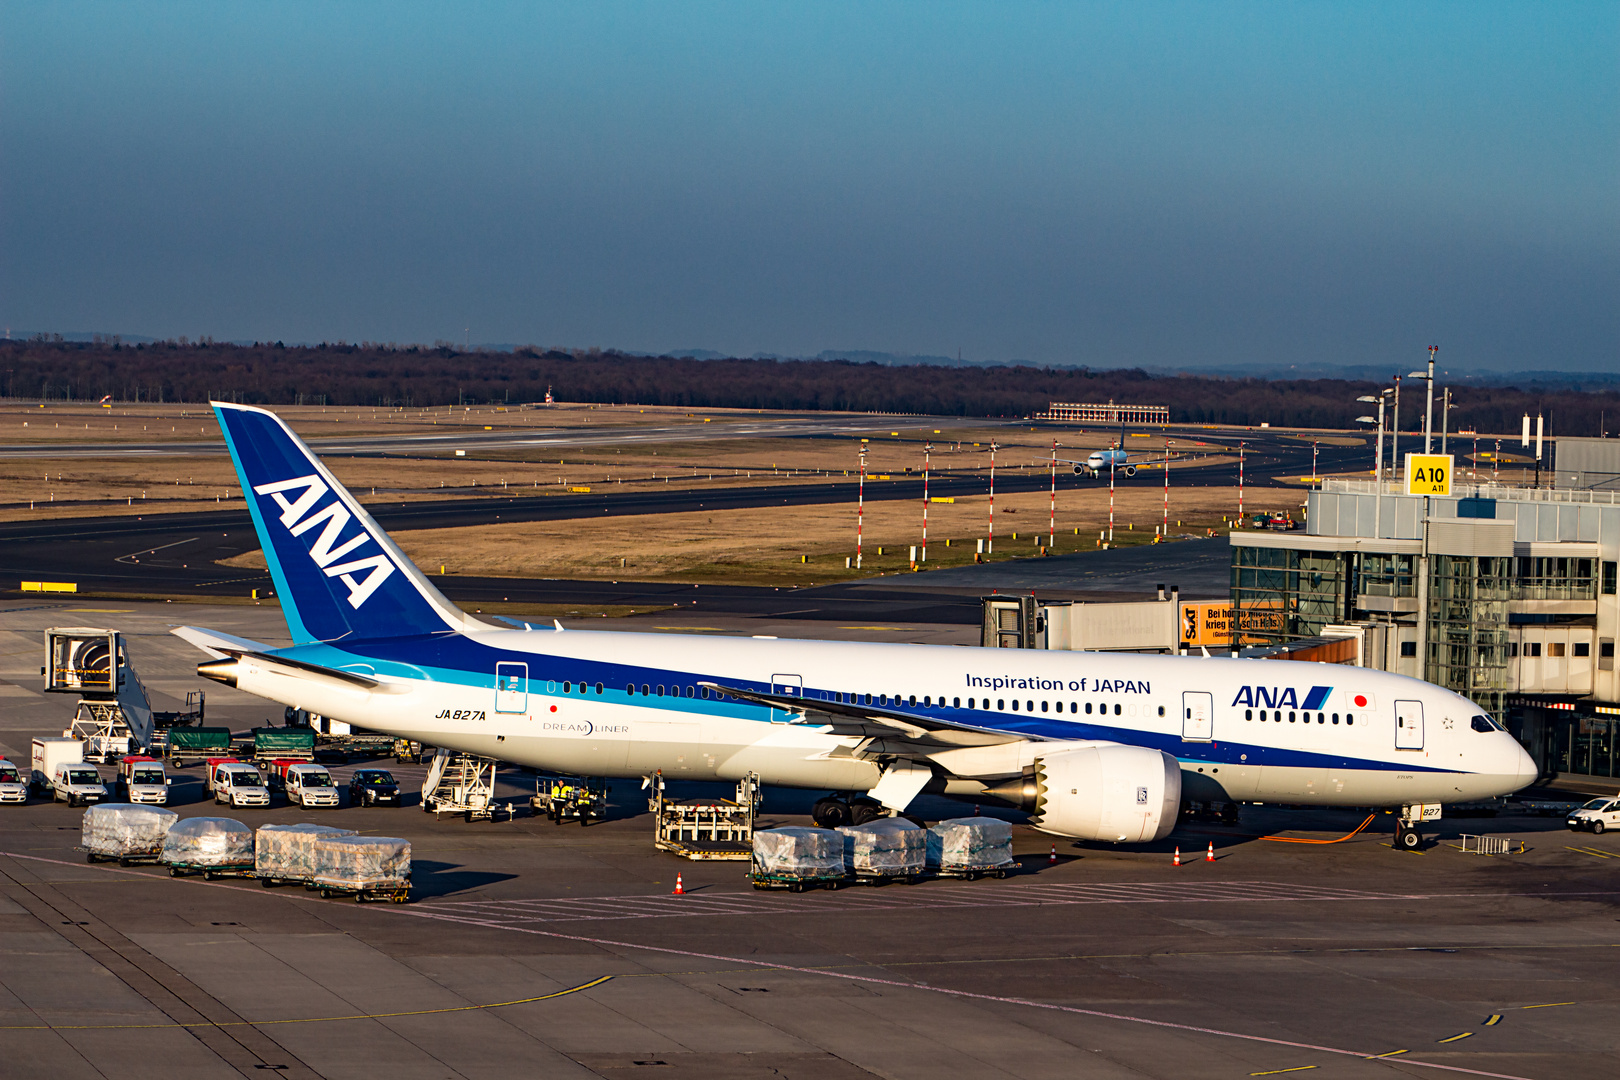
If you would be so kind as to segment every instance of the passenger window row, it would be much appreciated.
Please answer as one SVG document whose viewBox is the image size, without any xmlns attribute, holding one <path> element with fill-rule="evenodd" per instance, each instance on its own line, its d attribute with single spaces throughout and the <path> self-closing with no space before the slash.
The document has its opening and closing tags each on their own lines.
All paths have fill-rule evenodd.
<svg viewBox="0 0 1620 1080">
<path fill-rule="evenodd" d="M 1317 712 L 1314 719 L 1317 724 L 1330 723 L 1337 726 L 1340 722 L 1340 713 L 1329 713 Z M 1298 722 L 1296 715 L 1302 717 L 1302 722 L 1308 724 L 1312 722 L 1312 714 L 1308 711 L 1296 714 L 1293 710 L 1287 712 L 1287 722 L 1292 723 Z M 1271 710 L 1269 719 L 1275 722 L 1282 722 L 1284 714 L 1282 710 Z M 1354 720 L 1352 713 L 1344 713 L 1344 723 L 1348 726 L 1353 726 Z M 1245 709 L 1245 720 L 1255 720 L 1255 709 Z M 1258 719 L 1262 721 L 1268 720 L 1268 710 L 1263 709 L 1259 711 Z"/>
</svg>

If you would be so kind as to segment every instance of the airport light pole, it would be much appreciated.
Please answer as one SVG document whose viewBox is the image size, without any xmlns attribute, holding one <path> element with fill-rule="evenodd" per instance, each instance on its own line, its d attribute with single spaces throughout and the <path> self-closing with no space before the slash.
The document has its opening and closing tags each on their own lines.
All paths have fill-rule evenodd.
<svg viewBox="0 0 1620 1080">
<path fill-rule="evenodd" d="M 1393 479 L 1399 467 L 1398 444 L 1400 396 L 1401 377 L 1397 374 L 1393 378 L 1393 410 L 1390 434 L 1390 464 L 1391 478 Z M 1382 482 L 1382 473 L 1379 478 Z"/>
<path fill-rule="evenodd" d="M 1378 417 L 1362 416 L 1357 418 L 1357 423 L 1377 424 L 1377 445 L 1375 453 L 1375 473 L 1377 477 L 1377 485 L 1375 491 L 1375 539 L 1381 535 L 1381 509 L 1384 486 L 1383 467 L 1383 437 L 1386 401 L 1394 391 L 1387 388 L 1375 396 L 1362 396 L 1357 398 L 1358 403 L 1378 403 Z"/>
<path fill-rule="evenodd" d="M 1439 346 L 1430 345 L 1429 350 L 1430 355 L 1426 372 L 1412 372 L 1409 377 L 1426 379 L 1427 386 L 1426 407 L 1424 426 L 1424 454 L 1432 453 L 1432 422 L 1435 358 Z"/>
<path fill-rule="evenodd" d="M 1110 547 L 1114 539 L 1115 509 L 1115 488 L 1116 464 L 1114 456 L 1110 455 L 1109 517 L 1108 540 Z"/>
<path fill-rule="evenodd" d="M 1318 455 L 1318 447 L 1319 445 L 1317 441 L 1313 441 L 1312 448 L 1313 453 L 1312 480 L 1313 485 L 1318 481 L 1318 471 L 1317 467 Z"/>
</svg>

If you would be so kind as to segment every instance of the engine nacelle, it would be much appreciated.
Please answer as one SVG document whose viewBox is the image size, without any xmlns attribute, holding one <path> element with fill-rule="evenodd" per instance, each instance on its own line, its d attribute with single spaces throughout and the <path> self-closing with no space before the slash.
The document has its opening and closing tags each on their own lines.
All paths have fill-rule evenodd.
<svg viewBox="0 0 1620 1080">
<path fill-rule="evenodd" d="M 1033 824 L 1042 831 L 1075 838 L 1118 843 L 1142 843 L 1161 839 L 1170 834 L 1177 821 L 1181 794 L 1181 773 L 1178 761 L 1171 755 L 1150 748 L 1122 745 L 1103 745 L 1070 749 L 1035 759 Z"/>
</svg>

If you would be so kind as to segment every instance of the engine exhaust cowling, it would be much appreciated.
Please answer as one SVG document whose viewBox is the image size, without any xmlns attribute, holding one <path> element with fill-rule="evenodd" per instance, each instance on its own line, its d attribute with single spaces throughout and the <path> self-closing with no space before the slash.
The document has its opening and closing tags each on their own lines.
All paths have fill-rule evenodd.
<svg viewBox="0 0 1620 1080">
<path fill-rule="evenodd" d="M 1149 748 L 1114 744 L 1070 749 L 1035 759 L 1036 798 L 1031 823 L 1044 832 L 1081 839 L 1120 843 L 1140 843 L 1164 839 L 1176 825 L 1181 795 L 1180 765 L 1172 755 Z"/>
</svg>

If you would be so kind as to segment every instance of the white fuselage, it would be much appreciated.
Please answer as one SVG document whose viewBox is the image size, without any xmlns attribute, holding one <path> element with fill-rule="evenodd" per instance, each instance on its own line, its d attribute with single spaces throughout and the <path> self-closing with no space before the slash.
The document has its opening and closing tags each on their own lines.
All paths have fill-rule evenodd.
<svg viewBox="0 0 1620 1080">
<path fill-rule="evenodd" d="M 1474 730 L 1478 707 L 1458 695 L 1419 680 L 1359 668 L 1278 661 L 598 632 L 495 630 L 339 646 L 311 645 L 275 654 L 376 679 L 375 689 L 242 658 L 235 672 L 238 687 L 270 699 L 400 737 L 554 771 L 593 776 L 639 776 L 659 770 L 672 779 L 734 780 L 756 772 L 766 784 L 861 792 L 878 785 L 882 748 L 855 736 L 838 736 L 781 710 L 708 693 L 703 682 L 800 696 L 812 710 L 816 700 L 849 702 L 1023 737 L 1011 742 L 933 750 L 926 755 L 946 793 L 975 795 L 983 780 L 1017 775 L 1038 757 L 1066 743 L 1117 742 L 1161 748 L 1181 761 L 1184 798 L 1331 805 L 1403 805 L 1467 801 L 1511 792 L 1535 779 L 1533 763 L 1514 739 L 1499 728 Z"/>
</svg>

